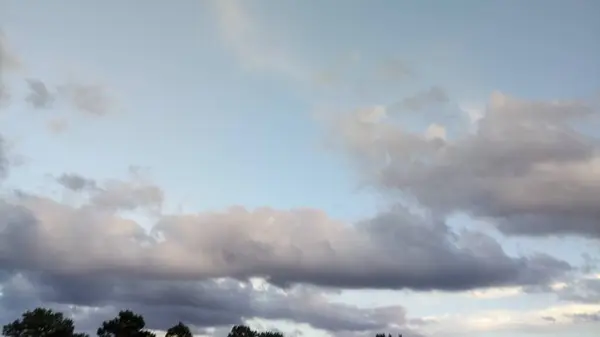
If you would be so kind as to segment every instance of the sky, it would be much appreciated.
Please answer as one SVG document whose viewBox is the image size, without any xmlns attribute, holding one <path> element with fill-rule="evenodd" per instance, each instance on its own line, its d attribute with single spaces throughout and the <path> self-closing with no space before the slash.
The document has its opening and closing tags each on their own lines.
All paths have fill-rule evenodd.
<svg viewBox="0 0 600 337">
<path fill-rule="evenodd" d="M 379 332 L 402 333 L 406 337 L 468 337 L 593 336 L 600 328 L 600 85 L 600 2 L 589 0 L 476 1 L 472 0 L 377 1 L 207 0 L 149 1 L 1 0 L 0 11 L 0 321 L 9 323 L 26 310 L 41 306 L 60 310 L 74 319 L 79 330 L 91 332 L 123 308 L 144 314 L 148 328 L 160 333 L 180 321 L 190 325 L 198 336 L 225 336 L 234 323 L 281 331 L 290 336 L 373 336 Z"/>
</svg>

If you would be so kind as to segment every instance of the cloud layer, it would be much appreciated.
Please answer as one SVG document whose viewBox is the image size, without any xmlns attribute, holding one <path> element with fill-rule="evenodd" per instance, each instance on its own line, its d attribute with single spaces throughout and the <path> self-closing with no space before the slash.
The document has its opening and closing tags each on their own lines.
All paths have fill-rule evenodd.
<svg viewBox="0 0 600 337">
<path fill-rule="evenodd" d="M 522 100 L 497 92 L 492 95 L 483 117 L 477 121 L 475 133 L 464 133 L 448 140 L 409 131 L 390 119 L 375 124 L 350 116 L 336 122 L 335 129 L 339 142 L 374 185 L 385 190 L 402 192 L 424 207 L 441 215 L 462 212 L 491 221 L 506 234 L 537 236 L 570 234 L 600 238 L 600 172 L 599 139 L 585 131 L 585 124 L 598 117 L 597 111 L 579 101 L 538 102 Z"/>
</svg>

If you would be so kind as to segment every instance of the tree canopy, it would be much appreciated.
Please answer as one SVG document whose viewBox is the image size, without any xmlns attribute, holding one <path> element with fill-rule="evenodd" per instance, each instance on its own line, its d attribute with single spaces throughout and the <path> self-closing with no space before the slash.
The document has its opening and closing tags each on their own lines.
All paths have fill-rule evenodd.
<svg viewBox="0 0 600 337">
<path fill-rule="evenodd" d="M 38 308 L 23 313 L 20 318 L 12 322 L 5 324 L 2 329 L 2 335 L 6 337 L 90 337 L 85 333 L 74 333 L 75 327 L 73 320 L 69 318 L 65 318 L 63 313 L 44 308 Z M 96 332 L 98 337 L 155 337 L 155 334 L 146 329 L 146 322 L 142 316 L 129 310 L 123 310 L 118 313 L 117 317 L 103 322 Z M 256 331 L 245 325 L 234 325 L 227 337 L 285 337 L 281 332 L 271 331 Z M 179 322 L 166 331 L 166 337 L 194 337 L 189 327 L 182 322 Z M 386 337 L 386 334 L 378 334 L 374 337 Z"/>
<path fill-rule="evenodd" d="M 155 337 L 155 334 L 144 329 L 146 324 L 143 317 L 129 310 L 123 310 L 125 311 L 120 311 L 117 317 L 111 320 L 103 322 L 100 328 L 98 328 L 97 333 L 98 337 Z"/>
<path fill-rule="evenodd" d="M 87 334 L 73 332 L 75 329 L 73 320 L 64 317 L 62 313 L 43 308 L 37 308 L 23 313 L 20 319 L 14 321 L 3 326 L 2 332 L 3 336 L 10 337 L 87 337 Z"/>
<path fill-rule="evenodd" d="M 166 334 L 165 337 L 193 337 L 193 335 L 190 330 L 186 325 L 181 322 L 178 323 L 178 324 L 168 329 Z"/>
</svg>

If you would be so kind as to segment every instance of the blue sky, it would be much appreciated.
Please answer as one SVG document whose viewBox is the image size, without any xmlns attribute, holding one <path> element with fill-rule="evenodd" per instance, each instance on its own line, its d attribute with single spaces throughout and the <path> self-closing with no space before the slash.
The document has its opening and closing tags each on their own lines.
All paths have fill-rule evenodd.
<svg viewBox="0 0 600 337">
<path fill-rule="evenodd" d="M 332 218 L 351 223 L 368 218 L 397 202 L 386 190 L 369 184 L 369 177 L 351 155 L 327 143 L 330 131 L 320 118 L 325 114 L 347 114 L 359 108 L 391 105 L 433 85 L 444 89 L 449 101 L 415 112 L 396 115 L 405 129 L 422 133 L 433 122 L 445 127 L 449 135 L 466 133 L 470 113 L 482 114 L 495 90 L 523 100 L 544 101 L 566 100 L 597 101 L 600 93 L 600 23 L 597 19 L 600 4 L 595 1 L 352 1 L 136 1 L 85 2 L 57 0 L 44 2 L 10 1 L 0 2 L 0 24 L 11 53 L 23 63 L 20 68 L 3 70 L 3 81 L 11 86 L 10 106 L 0 113 L 0 131 L 9 144 L 12 161 L 21 158 L 4 185 L 68 202 L 73 196 L 51 182 L 63 173 L 79 174 L 93 180 L 126 179 L 129 166 L 139 166 L 164 193 L 163 214 L 219 211 L 238 204 L 250 209 L 266 206 L 281 210 L 308 208 L 321 210 Z M 344 290 L 332 299 L 357 306 L 402 305 L 411 317 L 432 319 L 438 323 L 417 328 L 435 337 L 440 330 L 462 336 L 532 336 L 542 332 L 549 336 L 575 335 L 591 336 L 598 323 L 533 324 L 530 317 L 600 312 L 600 306 L 566 301 L 554 292 L 527 294 L 506 288 L 496 296 L 473 295 L 475 290 L 458 292 L 395 290 Z M 597 239 L 557 235 L 529 238 L 501 234 L 494 228 L 468 216 L 453 216 L 449 224 L 451 228 L 476 228 L 495 237 L 510 255 L 542 251 L 580 267 L 583 253 L 599 257 Z M 21 98 L 29 91 L 23 79 L 37 79 L 51 87 L 69 83 L 92 83 L 102 86 L 111 110 L 101 116 L 84 113 L 59 98 L 48 108 L 34 108 Z M 50 130 L 49 123 L 67 123 L 63 131 Z M 589 168 L 590 179 L 599 179 L 600 170 Z M 597 270 L 576 277 L 593 277 Z M 326 332 L 308 329 L 315 336 Z M 152 220 L 139 220 L 148 228 Z M 489 294 L 496 288 L 478 289 Z M 284 323 L 285 330 L 295 325 Z"/>
</svg>

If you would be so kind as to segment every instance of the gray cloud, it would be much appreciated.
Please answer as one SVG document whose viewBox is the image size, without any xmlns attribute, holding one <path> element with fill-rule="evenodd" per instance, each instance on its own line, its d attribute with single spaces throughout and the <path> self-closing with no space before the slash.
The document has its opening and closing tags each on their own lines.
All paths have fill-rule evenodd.
<svg viewBox="0 0 600 337">
<path fill-rule="evenodd" d="M 132 179 L 129 181 L 114 180 L 108 181 L 101 186 L 94 180 L 82 176 L 74 173 L 66 173 L 56 178 L 56 181 L 65 188 L 77 192 L 84 192 L 89 198 L 90 205 L 97 208 L 105 210 L 127 210 L 146 209 L 150 208 L 155 211 L 159 211 L 162 206 L 164 195 L 163 191 L 157 186 L 141 179 L 133 167 L 130 171 Z"/>
<path fill-rule="evenodd" d="M 574 322 L 578 323 L 593 322 L 600 322 L 600 311 L 599 311 L 595 313 L 579 313 L 567 315 L 565 315 L 566 317 L 571 318 Z"/>
<path fill-rule="evenodd" d="M 75 191 L 81 191 L 87 189 L 93 189 L 97 186 L 95 180 L 86 178 L 80 175 L 73 173 L 64 173 L 56 179 L 58 183 L 68 189 Z"/>
<path fill-rule="evenodd" d="M 267 319 L 284 319 L 309 324 L 315 328 L 336 332 L 347 331 L 364 331 L 388 328 L 391 325 L 406 326 L 406 313 L 403 307 L 397 306 L 372 309 L 362 309 L 348 305 L 331 303 L 317 291 L 302 287 L 295 288 L 285 293 L 271 286 L 254 287 L 249 283 L 229 279 L 197 281 L 126 280 L 109 276 L 79 277 L 68 274 L 31 272 L 16 274 L 4 282 L 3 288 L 6 295 L 0 298 L 0 307 L 17 307 L 21 310 L 42 303 L 60 306 L 74 306 L 78 308 L 100 308 L 85 316 L 79 313 L 78 328 L 85 330 L 93 330 L 102 320 L 115 315 L 120 308 L 129 308 L 144 315 L 151 329 L 165 329 L 180 320 L 199 328 L 217 326 L 229 326 L 243 323 L 245 319 L 256 317 Z"/>
<path fill-rule="evenodd" d="M 29 89 L 29 93 L 25 99 L 29 103 L 35 108 L 50 108 L 55 99 L 54 93 L 51 93 L 44 82 L 38 79 L 29 79 L 26 80 Z"/>
<path fill-rule="evenodd" d="M 25 102 L 36 108 L 50 108 L 54 102 L 60 99 L 65 100 L 77 110 L 85 114 L 100 116 L 105 115 L 113 111 L 116 105 L 113 97 L 107 88 L 99 84 L 76 82 L 71 81 L 65 84 L 58 85 L 55 90 L 51 90 L 47 83 L 43 80 L 38 78 L 25 79 L 29 91 L 25 97 Z M 3 75 L 8 72 L 14 72 L 18 70 L 23 66 L 19 57 L 10 49 L 6 36 L 0 30 L 0 107 L 5 106 L 10 98 L 9 89 L 4 82 Z M 54 131 L 63 131 L 65 126 L 54 123 L 49 126 Z"/>
<path fill-rule="evenodd" d="M 0 281 L 3 291 L 0 301 L 0 317 L 14 318 L 22 311 L 38 305 L 51 306 L 73 315 L 81 329 L 92 331 L 103 320 L 115 315 L 119 309 L 130 308 L 145 315 L 151 328 L 164 329 L 180 319 L 200 329 L 213 326 L 229 326 L 254 317 L 290 320 L 326 330 L 340 336 L 365 336 L 380 331 L 402 330 L 406 336 L 419 336 L 402 306 L 362 309 L 349 305 L 332 303 L 310 284 L 334 287 L 361 288 L 397 288 L 458 290 L 495 285 L 544 283 L 562 275 L 571 268 L 567 264 L 545 256 L 515 258 L 507 256 L 493 239 L 478 233 L 452 233 L 443 222 L 413 216 L 403 209 L 395 209 L 352 226 L 333 220 L 320 211 L 308 209 L 281 211 L 265 208 L 249 211 L 238 206 L 222 212 L 160 216 L 152 230 L 147 230 L 134 221 L 119 216 L 119 211 L 132 207 L 153 208 L 155 198 L 144 195 L 143 191 L 153 191 L 159 187 L 141 181 L 138 171 L 132 170 L 132 180 L 102 183 L 74 174 L 65 174 L 56 179 L 64 186 L 80 193 L 84 201 L 77 207 L 62 204 L 50 199 L 24 193 L 0 200 Z M 287 290 L 268 284 L 253 288 L 247 279 L 259 276 Z M 150 192 L 150 196 L 162 195 Z"/>
<path fill-rule="evenodd" d="M 582 278 L 584 279 L 575 280 L 568 283 L 565 287 L 558 290 L 554 291 L 558 296 L 562 300 L 593 304 L 594 303 L 600 303 L 600 279 L 596 278 Z"/>
<path fill-rule="evenodd" d="M 363 288 L 466 290 L 481 287 L 518 284 L 529 285 L 543 284 L 560 277 L 570 269 L 570 265 L 547 256 L 512 257 L 506 254 L 495 240 L 480 233 L 453 233 L 443 222 L 415 216 L 400 207 L 352 226 L 332 219 L 321 211 L 306 209 L 285 211 L 263 208 L 252 211 L 237 206 L 222 212 L 176 215 L 160 215 L 150 233 L 132 220 L 120 217 L 114 212 L 135 208 L 154 209 L 163 196 L 156 186 L 116 181 L 97 188 L 87 196 L 87 202 L 79 207 L 72 207 L 44 198 L 22 194 L 0 205 L 0 221 L 3 229 L 0 233 L 0 266 L 27 270 L 68 271 L 74 275 L 94 275 L 107 273 L 121 277 L 144 277 L 162 279 L 201 279 L 219 277 L 232 277 L 242 279 L 255 276 L 265 277 L 272 283 L 282 286 L 303 283 L 334 287 Z"/>
<path fill-rule="evenodd" d="M 596 117 L 596 111 L 578 102 L 528 102 L 495 92 L 484 116 L 477 124 L 477 131 L 444 141 L 427 139 L 424 135 L 410 132 L 393 123 L 365 123 L 353 118 L 338 121 L 335 127 L 341 144 L 357 162 L 365 175 L 371 182 L 384 190 L 399 192 L 412 197 L 423 206 L 439 214 L 448 214 L 457 211 L 492 220 L 504 233 L 526 235 L 573 234 L 600 238 L 600 173 L 599 139 L 581 131 L 581 125 L 587 119 Z"/>
</svg>

